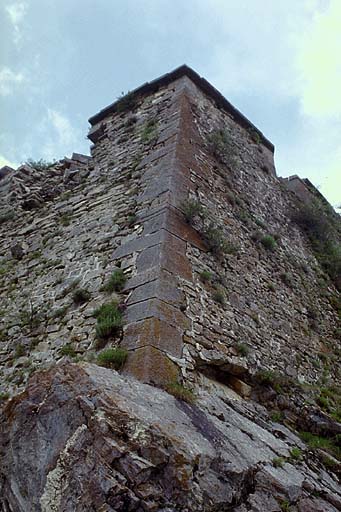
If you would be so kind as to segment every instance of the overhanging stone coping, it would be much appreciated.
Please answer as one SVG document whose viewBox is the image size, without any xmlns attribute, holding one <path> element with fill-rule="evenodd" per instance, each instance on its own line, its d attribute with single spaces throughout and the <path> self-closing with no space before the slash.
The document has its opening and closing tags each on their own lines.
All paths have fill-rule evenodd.
<svg viewBox="0 0 341 512">
<path fill-rule="evenodd" d="M 185 64 L 150 82 L 148 82 L 130 92 L 140 96 L 151 94 L 163 87 L 168 85 L 181 77 L 186 76 L 193 81 L 196 85 L 216 103 L 217 107 L 223 109 L 230 114 L 237 123 L 243 127 L 250 130 L 256 131 L 260 137 L 263 144 L 274 154 L 274 146 L 252 122 L 250 121 L 236 108 L 213 86 L 204 78 L 203 78 L 191 68 Z M 89 118 L 89 123 L 93 126 L 99 123 L 111 114 L 116 113 L 118 100 L 101 110 L 96 114 Z M 91 128 L 90 131 L 91 134 L 100 127 L 95 129 Z"/>
</svg>

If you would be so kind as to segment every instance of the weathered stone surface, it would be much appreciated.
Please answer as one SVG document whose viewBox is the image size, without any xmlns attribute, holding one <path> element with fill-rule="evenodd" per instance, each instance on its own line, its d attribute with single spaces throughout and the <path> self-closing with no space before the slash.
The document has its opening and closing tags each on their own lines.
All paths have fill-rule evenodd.
<svg viewBox="0 0 341 512">
<path fill-rule="evenodd" d="M 133 323 L 146 318 L 157 318 L 166 322 L 180 329 L 185 329 L 189 327 L 189 319 L 181 312 L 179 308 L 173 306 L 159 299 L 147 299 L 145 301 L 130 305 L 127 308 L 125 316 L 128 323 Z"/>
<path fill-rule="evenodd" d="M 168 322 L 152 317 L 136 323 L 130 323 L 124 330 L 124 337 L 122 345 L 129 350 L 142 347 L 153 346 L 177 358 L 181 358 L 183 345 L 183 331 L 180 326 L 176 327 Z"/>
<path fill-rule="evenodd" d="M 128 299 L 127 304 L 131 304 L 152 298 L 157 298 L 174 306 L 178 305 L 179 306 L 184 303 L 184 294 L 177 285 L 177 279 L 173 275 L 160 271 L 157 279 L 143 284 L 133 290 Z"/>
<path fill-rule="evenodd" d="M 286 501 L 296 506 L 299 511 L 306 512 L 310 506 L 310 511 L 335 512 L 341 497 L 337 482 L 331 476 L 319 474 L 319 470 L 304 454 L 301 462 L 296 465 L 288 459 L 282 468 L 273 468 L 272 461 L 276 456 L 288 457 L 293 441 L 291 433 L 284 429 L 280 440 L 273 434 L 271 421 L 260 426 L 256 423 L 258 414 L 250 405 L 243 407 L 239 401 L 238 410 L 234 408 L 236 403 L 219 394 L 201 391 L 196 402 L 191 405 L 178 401 L 163 391 L 94 365 L 62 365 L 33 378 L 26 392 L 7 405 L 1 418 L 0 465 L 1 509 L 22 512 L 30 510 L 48 512 L 70 512 L 98 510 L 138 511 L 147 510 L 173 510 L 210 512 L 224 510 L 264 512 L 281 510 L 280 504 Z M 314 487 L 308 492 L 302 484 L 306 481 L 314 481 Z"/>
<path fill-rule="evenodd" d="M 139 252 L 145 249 L 156 245 L 161 243 L 164 239 L 166 235 L 163 229 L 148 236 L 141 236 L 127 242 L 128 243 L 123 244 L 115 250 L 112 256 L 113 260 L 127 256 L 135 252 Z"/>
<path fill-rule="evenodd" d="M 129 353 L 127 361 L 124 368 L 125 373 L 132 375 L 137 378 L 142 382 L 151 383 L 157 386 L 166 386 L 171 383 L 176 383 L 179 379 L 179 369 L 177 365 L 173 363 L 169 357 L 173 351 L 175 356 L 178 347 L 168 346 L 166 351 L 161 348 L 156 348 L 157 342 L 157 338 L 155 341 L 155 346 L 150 342 L 142 348 L 136 347 L 134 351 Z M 165 340 L 162 336 L 162 343 L 164 344 Z"/>
<path fill-rule="evenodd" d="M 156 246 L 150 247 L 146 249 L 138 255 L 136 262 L 137 270 L 139 272 L 144 272 L 154 267 L 158 267 L 189 281 L 192 280 L 192 272 L 191 267 L 182 247 L 180 246 L 185 243 L 181 241 L 170 235 L 163 247 Z"/>
<path fill-rule="evenodd" d="M 185 222 L 182 214 L 173 208 L 169 208 L 147 220 L 144 225 L 144 233 L 152 233 L 160 229 L 165 229 L 173 234 L 199 248 L 205 251 L 206 247 L 202 238 L 195 229 Z"/>
</svg>

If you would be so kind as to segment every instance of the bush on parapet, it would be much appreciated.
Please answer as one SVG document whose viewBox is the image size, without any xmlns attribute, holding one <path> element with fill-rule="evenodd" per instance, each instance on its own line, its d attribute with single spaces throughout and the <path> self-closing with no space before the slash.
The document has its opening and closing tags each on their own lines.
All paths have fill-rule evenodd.
<svg viewBox="0 0 341 512">
<path fill-rule="evenodd" d="M 121 113 L 131 110 L 135 109 L 137 105 L 137 96 L 133 93 L 128 91 L 128 93 L 124 94 L 123 91 L 120 97 L 119 96 L 115 108 L 116 108 L 116 112 Z"/>
<path fill-rule="evenodd" d="M 42 171 L 46 170 L 54 166 L 57 163 L 54 161 L 49 161 L 42 159 L 36 160 L 32 159 L 28 159 L 25 163 L 27 165 L 35 169 L 35 170 Z"/>
<path fill-rule="evenodd" d="M 314 252 L 321 265 L 325 270 L 333 281 L 340 292 L 341 288 L 341 246 L 340 242 L 341 226 L 341 221 L 331 209 L 319 204 L 315 201 L 310 204 L 298 204 L 296 210 L 291 213 L 292 220 L 304 230 L 310 241 Z"/>
</svg>

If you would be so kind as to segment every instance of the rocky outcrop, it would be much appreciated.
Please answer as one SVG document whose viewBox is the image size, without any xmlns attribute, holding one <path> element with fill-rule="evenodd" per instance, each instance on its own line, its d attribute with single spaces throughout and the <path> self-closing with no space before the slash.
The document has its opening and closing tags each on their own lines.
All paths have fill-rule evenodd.
<svg viewBox="0 0 341 512">
<path fill-rule="evenodd" d="M 44 512 L 129 511 L 193 511 L 278 512 L 282 510 L 335 512 L 341 509 L 341 491 L 336 480 L 305 447 L 298 437 L 286 428 L 270 421 L 266 410 L 253 402 L 244 402 L 227 390 L 216 386 L 208 379 L 202 381 L 194 403 L 185 403 L 158 389 L 92 364 L 63 364 L 32 378 L 26 391 L 10 402 L 3 411 L 1 422 L 0 473 L 1 512 L 19 512 L 40 511 Z"/>
</svg>

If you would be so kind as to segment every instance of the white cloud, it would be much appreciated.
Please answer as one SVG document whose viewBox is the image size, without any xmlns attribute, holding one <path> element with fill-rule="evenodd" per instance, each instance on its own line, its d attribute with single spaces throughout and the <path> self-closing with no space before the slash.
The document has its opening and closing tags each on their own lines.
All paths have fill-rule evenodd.
<svg viewBox="0 0 341 512">
<path fill-rule="evenodd" d="M 24 81 L 24 76 L 21 72 L 15 73 L 9 67 L 5 67 L 0 70 L 0 95 L 7 96 L 13 93 L 15 88 Z"/>
<path fill-rule="evenodd" d="M 4 166 L 9 166 L 15 169 L 16 167 L 17 169 L 17 164 L 14 163 L 10 161 L 2 155 L 0 153 L 0 168 Z"/>
<path fill-rule="evenodd" d="M 334 205 L 341 204 L 341 146 L 339 146 L 334 153 L 334 154 L 330 161 L 329 166 L 325 170 L 326 177 L 321 184 L 320 192 Z"/>
<path fill-rule="evenodd" d="M 41 157 L 51 160 L 73 152 L 80 138 L 79 130 L 75 129 L 70 120 L 64 115 L 56 109 L 48 108 L 47 112 L 40 125 L 39 130 L 39 138 L 44 141 L 41 147 Z"/>
<path fill-rule="evenodd" d="M 64 116 L 59 112 L 52 109 L 48 109 L 48 118 L 57 134 L 60 144 L 69 145 L 75 141 L 75 133 L 74 129 L 71 124 L 70 120 L 65 116 Z"/>
<path fill-rule="evenodd" d="M 341 50 L 341 0 L 330 0 L 328 4 L 324 4 L 324 10 L 317 8 L 313 11 L 313 19 L 303 27 L 302 34 L 298 42 L 297 67 L 300 78 L 300 90 L 303 112 L 308 115 L 317 117 L 326 116 L 334 117 L 341 114 L 341 62 L 340 58 Z"/>
<path fill-rule="evenodd" d="M 23 20 L 26 14 L 28 6 L 27 2 L 23 1 L 15 1 L 5 7 L 6 12 L 12 24 L 14 31 L 14 41 L 17 45 L 21 41 L 22 37 L 21 26 Z"/>
</svg>

